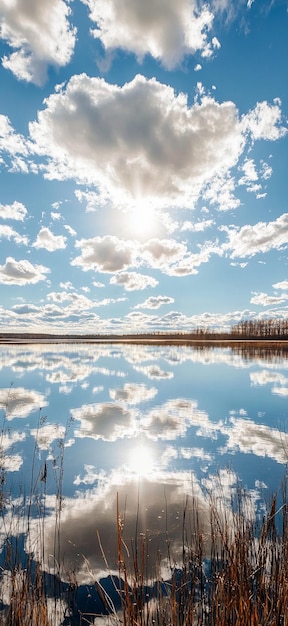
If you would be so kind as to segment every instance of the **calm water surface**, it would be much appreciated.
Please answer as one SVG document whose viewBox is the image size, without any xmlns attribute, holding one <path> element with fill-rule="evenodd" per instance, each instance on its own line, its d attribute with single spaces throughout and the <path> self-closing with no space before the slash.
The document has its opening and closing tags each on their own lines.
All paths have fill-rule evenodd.
<svg viewBox="0 0 288 626">
<path fill-rule="evenodd" d="M 61 559 L 66 562 L 61 575 L 76 566 L 78 581 L 88 583 L 93 578 L 107 575 L 104 552 L 111 572 L 116 571 L 116 495 L 127 539 L 135 537 L 135 533 L 147 533 L 151 545 L 150 560 L 155 563 L 160 550 L 164 554 L 168 533 L 171 551 L 176 561 L 181 551 L 179 535 L 187 499 L 193 495 L 205 524 L 208 514 L 208 493 L 216 498 L 220 488 L 224 500 L 239 483 L 251 492 L 256 507 L 261 498 L 268 498 L 280 486 L 288 456 L 287 425 L 288 359 L 277 351 L 250 354 L 230 349 L 155 346 L 75 344 L 71 345 L 0 346 L 0 384 L 2 473 L 5 478 L 6 505 L 3 510 L 2 536 L 10 523 L 12 534 L 20 534 L 26 522 L 19 526 L 19 512 L 23 498 L 29 499 L 32 485 L 36 484 L 35 541 L 39 532 L 37 516 L 42 515 L 45 500 L 45 558 L 48 568 L 55 543 L 55 493 L 61 501 Z M 102 551 L 97 540 L 97 532 L 101 539 Z"/>
</svg>

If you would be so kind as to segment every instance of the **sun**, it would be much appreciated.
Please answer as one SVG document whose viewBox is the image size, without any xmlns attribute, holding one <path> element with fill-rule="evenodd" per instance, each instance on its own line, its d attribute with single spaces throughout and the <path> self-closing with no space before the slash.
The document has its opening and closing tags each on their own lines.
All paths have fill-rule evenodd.
<svg viewBox="0 0 288 626">
<path fill-rule="evenodd" d="M 131 450 L 128 457 L 128 464 L 131 471 L 137 474 L 142 476 L 150 473 L 153 469 L 155 464 L 155 460 L 153 456 L 152 450 L 146 445 L 142 444 L 138 445 Z"/>
<path fill-rule="evenodd" d="M 158 213 L 154 206 L 153 206 L 143 199 L 137 199 L 137 200 L 130 209 L 127 213 L 128 227 L 130 232 L 138 237 L 146 239 L 149 237 L 155 236 L 158 230 L 159 226 L 159 218 Z"/>
</svg>

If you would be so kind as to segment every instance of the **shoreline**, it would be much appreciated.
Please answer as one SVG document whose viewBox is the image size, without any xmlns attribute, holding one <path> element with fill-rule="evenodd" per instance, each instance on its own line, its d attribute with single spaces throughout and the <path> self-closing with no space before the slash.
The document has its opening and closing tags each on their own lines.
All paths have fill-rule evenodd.
<svg viewBox="0 0 288 626">
<path fill-rule="evenodd" d="M 236 338 L 220 337 L 198 338 L 186 336 L 171 336 L 167 335 L 152 337 L 148 335 L 127 335 L 119 336 L 109 335 L 92 337 L 88 336 L 71 335 L 47 336 L 39 335 L 11 334 L 3 335 L 0 338 L 0 345 L 35 345 L 39 344 L 43 345 L 64 344 L 109 344 L 154 345 L 173 345 L 202 346 L 212 347 L 215 346 L 227 346 L 231 345 L 269 347 L 279 346 L 288 348 L 288 338 Z"/>
</svg>

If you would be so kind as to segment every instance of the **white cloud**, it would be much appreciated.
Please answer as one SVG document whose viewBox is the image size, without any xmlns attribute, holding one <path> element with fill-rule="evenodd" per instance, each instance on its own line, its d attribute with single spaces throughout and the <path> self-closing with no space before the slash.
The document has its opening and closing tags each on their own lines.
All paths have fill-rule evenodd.
<svg viewBox="0 0 288 626">
<path fill-rule="evenodd" d="M 104 79 L 90 78 L 83 74 L 71 78 L 67 85 L 45 100 L 46 108 L 38 112 L 38 121 L 30 124 L 30 133 L 35 143 L 34 148 L 40 155 L 49 157 L 45 166 L 47 177 L 60 179 L 71 177 L 97 185 L 103 198 L 111 197 L 117 206 L 125 206 L 140 199 L 142 204 L 147 199 L 161 207 L 175 205 L 190 206 L 198 196 L 204 184 L 226 171 L 236 164 L 245 144 L 242 128 L 235 105 L 231 102 L 218 103 L 212 98 L 204 95 L 200 101 L 188 106 L 186 94 L 176 94 L 172 88 L 157 81 L 138 75 L 130 82 L 121 87 L 107 83 Z"/>
<path fill-rule="evenodd" d="M 197 222 L 185 221 L 182 225 L 180 229 L 180 231 L 181 231 L 202 232 L 214 224 L 214 221 L 211 219 L 207 220 L 205 220 Z"/>
<path fill-rule="evenodd" d="M 162 296 L 158 295 L 160 296 L 152 296 L 147 299 L 142 303 L 139 304 L 134 307 L 136 309 L 140 308 L 157 309 L 164 305 L 170 304 L 174 302 L 174 298 L 173 298 L 166 296 Z"/>
<path fill-rule="evenodd" d="M 277 98 L 272 105 L 265 101 L 257 103 L 254 109 L 250 111 L 247 115 L 243 116 L 242 122 L 244 131 L 249 132 L 254 140 L 264 139 L 265 140 L 276 140 L 286 135 L 288 131 L 287 127 L 281 126 L 282 120 L 282 115 L 280 105 L 280 103 Z"/>
<path fill-rule="evenodd" d="M 68 19 L 71 11 L 67 3 L 63 0 L 24 0 L 14 0 L 10 3 L 5 0 L 0 0 L 0 37 L 7 42 L 10 47 L 15 50 L 9 56 L 5 55 L 2 59 L 3 66 L 13 72 L 17 78 L 40 85 L 46 80 L 47 65 L 51 64 L 59 67 L 65 65 L 70 61 L 74 48 L 76 36 L 76 30 L 70 26 Z"/>
<path fill-rule="evenodd" d="M 270 178 L 273 172 L 273 171 L 272 167 L 265 162 L 262 162 L 262 170 L 261 175 L 264 180 L 266 180 Z"/>
<path fill-rule="evenodd" d="M 11 205 L 7 205 L 0 204 L 0 218 L 5 219 L 13 220 L 24 221 L 25 218 L 27 214 L 27 210 L 25 206 L 20 202 L 14 201 Z"/>
<path fill-rule="evenodd" d="M 222 174 L 216 175 L 208 182 L 203 194 L 203 198 L 213 205 L 218 205 L 218 209 L 221 211 L 225 211 L 238 208 L 240 205 L 240 200 L 235 197 L 234 193 L 236 184 L 235 179 L 228 174 Z"/>
<path fill-rule="evenodd" d="M 260 252 L 264 253 L 274 249 L 278 249 L 288 244 L 288 213 L 284 213 L 274 221 L 268 222 L 259 222 L 254 225 L 246 225 L 240 228 L 232 227 L 222 227 L 219 229 L 226 232 L 230 241 L 222 247 L 224 249 L 231 250 L 231 258 L 251 256 L 251 257 Z"/>
<path fill-rule="evenodd" d="M 65 224 L 64 227 L 70 235 L 74 237 L 75 235 L 76 237 L 77 233 L 70 225 Z"/>
<path fill-rule="evenodd" d="M 21 235 L 11 227 L 7 225 L 1 225 L 0 223 L 0 239 L 5 238 L 9 240 L 12 239 L 14 240 L 16 244 L 23 244 L 27 246 L 28 244 L 28 240 L 26 236 Z"/>
<path fill-rule="evenodd" d="M 83 239 L 76 242 L 75 247 L 81 249 L 81 255 L 73 260 L 70 264 L 81 266 L 84 271 L 92 269 L 96 271 L 111 273 L 123 270 L 134 264 L 136 255 L 135 246 L 133 242 L 121 240 L 113 236 L 102 237 L 96 237 L 92 239 Z"/>
<path fill-rule="evenodd" d="M 0 151 L 5 152 L 12 155 L 22 154 L 26 155 L 28 152 L 27 144 L 24 137 L 21 135 L 16 133 L 11 125 L 9 118 L 5 115 L 0 114 Z"/>
<path fill-rule="evenodd" d="M 5 284 L 23 285 L 28 284 L 34 284 L 46 279 L 45 273 L 46 274 L 51 271 L 48 268 L 41 265 L 33 265 L 27 260 L 16 261 L 13 257 L 7 257 L 5 264 L 0 266 L 0 283 Z"/>
<path fill-rule="evenodd" d="M 185 245 L 174 240 L 168 239 L 167 240 L 154 238 L 142 245 L 141 252 L 144 259 L 151 267 L 163 269 L 183 258 L 187 251 Z"/>
<path fill-rule="evenodd" d="M 143 290 L 149 287 L 155 288 L 159 282 L 151 276 L 149 276 L 134 272 L 122 272 L 115 275 L 110 279 L 110 283 L 118 286 L 122 286 L 126 291 Z"/>
<path fill-rule="evenodd" d="M 252 292 L 252 296 L 249 303 L 264 306 L 274 306 L 280 304 L 288 299 L 288 293 L 286 297 L 285 295 L 279 296 L 270 296 L 267 294 L 262 292 L 260 293 L 256 292 Z"/>
<path fill-rule="evenodd" d="M 36 241 L 32 244 L 34 248 L 41 249 L 45 249 L 50 252 L 60 249 L 66 249 L 66 237 L 62 236 L 61 235 L 57 236 L 52 233 L 48 227 L 42 227 L 39 232 L 37 236 Z"/>
<path fill-rule="evenodd" d="M 258 180 L 258 176 L 254 160 L 250 158 L 250 159 L 246 158 L 243 165 L 241 169 L 244 173 L 244 175 L 238 182 L 239 185 L 244 184 L 246 185 L 250 183 Z"/>
<path fill-rule="evenodd" d="M 284 280 L 277 283 L 275 283 L 272 285 L 275 289 L 279 289 L 288 290 L 288 280 Z"/>
<path fill-rule="evenodd" d="M 134 53 L 140 62 L 147 53 L 159 60 L 170 70 L 181 62 L 185 56 L 193 54 L 197 51 L 210 51 L 211 45 L 207 35 L 211 29 L 213 21 L 213 15 L 206 4 L 200 8 L 196 0 L 178 0 L 176 4 L 175 0 L 145 0 L 144 4 L 142 0 L 98 0 L 95 4 L 94 0 L 81 0 L 90 8 L 90 19 L 97 23 L 97 28 L 92 31 L 93 36 L 100 39 L 108 54 L 114 50 L 120 48 Z M 212 46 L 216 47 L 213 42 Z"/>
</svg>

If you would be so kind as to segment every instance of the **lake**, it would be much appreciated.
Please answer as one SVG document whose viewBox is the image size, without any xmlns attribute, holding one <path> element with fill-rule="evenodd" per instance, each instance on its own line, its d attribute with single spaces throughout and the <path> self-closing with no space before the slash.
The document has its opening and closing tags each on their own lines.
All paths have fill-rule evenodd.
<svg viewBox="0 0 288 626">
<path fill-rule="evenodd" d="M 117 524 L 124 538 L 122 543 L 128 556 L 131 551 L 130 543 L 145 535 L 149 544 L 148 578 L 154 576 L 156 561 L 163 577 L 167 568 L 167 544 L 170 558 L 177 564 L 182 549 L 183 520 L 192 498 L 198 512 L 197 522 L 205 529 L 208 522 L 210 498 L 226 503 L 240 486 L 250 494 L 257 515 L 261 515 L 263 504 L 281 484 L 288 458 L 287 413 L 288 385 L 288 359 L 285 350 L 205 347 L 101 344 L 62 344 L 58 345 L 0 345 L 1 462 L 2 482 L 2 547 L 8 534 L 19 541 L 27 535 L 27 510 L 29 515 L 29 541 L 24 547 L 38 559 L 40 549 L 42 566 L 48 571 L 54 571 L 64 581 L 76 575 L 78 584 L 83 587 L 117 572 Z"/>
</svg>

